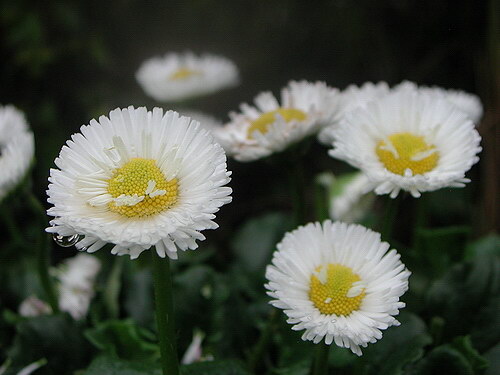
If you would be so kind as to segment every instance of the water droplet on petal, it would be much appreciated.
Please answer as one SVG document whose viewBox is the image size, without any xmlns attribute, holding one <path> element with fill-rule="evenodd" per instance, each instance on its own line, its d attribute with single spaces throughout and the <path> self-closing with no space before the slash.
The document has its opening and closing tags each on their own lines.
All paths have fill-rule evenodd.
<svg viewBox="0 0 500 375">
<path fill-rule="evenodd" d="M 80 238 L 80 234 L 76 234 L 69 236 L 63 236 L 56 233 L 54 234 L 53 235 L 53 239 L 56 243 L 58 245 L 62 247 L 68 247 L 72 246 L 77 242 L 78 242 Z"/>
<path fill-rule="evenodd" d="M 331 319 L 330 323 L 331 321 L 331 323 L 335 323 L 338 321 L 335 319 Z"/>
</svg>

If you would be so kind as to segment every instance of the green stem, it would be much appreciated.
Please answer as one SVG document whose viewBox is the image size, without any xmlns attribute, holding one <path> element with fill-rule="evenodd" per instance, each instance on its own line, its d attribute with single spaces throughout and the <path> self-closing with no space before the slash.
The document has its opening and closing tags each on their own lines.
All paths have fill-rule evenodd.
<svg viewBox="0 0 500 375">
<path fill-rule="evenodd" d="M 322 222 L 329 218 L 329 208 L 328 206 L 329 202 L 329 198 L 328 189 L 318 182 L 315 183 L 315 188 L 314 192 L 315 196 L 315 216 L 318 221 Z"/>
<path fill-rule="evenodd" d="M 112 319 L 117 319 L 119 316 L 119 296 L 121 288 L 121 278 L 124 262 L 124 256 L 113 256 L 113 263 L 111 271 L 109 276 L 107 280 L 106 286 L 104 292 L 104 299 L 108 315 Z"/>
<path fill-rule="evenodd" d="M 270 315 L 266 325 L 263 331 L 260 336 L 258 341 L 249 357 L 248 364 L 251 373 L 256 373 L 257 368 L 259 361 L 261 361 L 268 348 L 273 333 L 275 328 L 278 315 L 277 310 L 273 309 Z"/>
<path fill-rule="evenodd" d="M 16 246 L 23 243 L 23 236 L 16 223 L 11 212 L 10 212 L 8 208 L 5 204 L 0 207 L 0 212 L 2 219 L 9 234 L 12 240 Z"/>
<path fill-rule="evenodd" d="M 290 169 L 290 184 L 292 196 L 293 208 L 294 228 L 305 223 L 306 210 L 305 199 L 305 194 L 304 173 L 303 169 L 302 160 L 298 158 Z"/>
<path fill-rule="evenodd" d="M 45 232 L 46 222 L 47 219 L 45 210 L 40 202 L 31 191 L 27 191 L 27 199 L 30 206 L 37 215 L 40 223 L 39 236 L 37 250 L 37 268 L 42 286 L 46 295 L 47 300 L 52 309 L 53 313 L 59 313 L 59 308 L 56 289 L 55 289 L 53 281 L 49 273 L 50 261 L 50 256 L 49 251 L 51 248 L 52 241 L 51 236 Z"/>
<path fill-rule="evenodd" d="M 393 199 L 391 198 L 387 198 L 386 203 L 385 211 L 383 219 L 383 224 L 381 230 L 382 240 L 388 241 L 391 239 L 394 226 L 394 222 L 397 214 L 399 202 L 401 198 L 397 197 Z"/>
<path fill-rule="evenodd" d="M 151 248 L 154 283 L 155 295 L 156 317 L 159 343 L 160 347 L 163 375 L 179 375 L 179 368 L 177 352 L 175 329 L 171 271 L 170 270 L 170 262 L 169 258 L 160 258 L 157 254 L 154 248 Z"/>
<path fill-rule="evenodd" d="M 330 346 L 323 343 L 316 344 L 315 356 L 312 369 L 311 371 L 311 375 L 325 375 L 332 374 L 328 372 L 328 358 Z"/>
</svg>

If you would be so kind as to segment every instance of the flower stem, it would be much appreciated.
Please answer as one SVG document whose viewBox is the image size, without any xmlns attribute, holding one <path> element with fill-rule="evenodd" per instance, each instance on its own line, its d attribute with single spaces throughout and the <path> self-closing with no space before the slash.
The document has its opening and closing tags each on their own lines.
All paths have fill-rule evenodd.
<svg viewBox="0 0 500 375">
<path fill-rule="evenodd" d="M 391 238 L 395 220 L 398 210 L 399 203 L 401 199 L 400 197 L 393 198 L 395 199 L 389 198 L 386 201 L 386 205 L 383 220 L 383 224 L 381 230 L 382 239 L 388 242 Z"/>
<path fill-rule="evenodd" d="M 275 328 L 278 315 L 276 310 L 274 308 L 270 314 L 268 320 L 264 329 L 260 336 L 258 341 L 249 357 L 248 362 L 248 366 L 252 374 L 253 373 L 257 373 L 257 368 L 259 361 L 261 361 L 268 348 L 270 342 Z"/>
<path fill-rule="evenodd" d="M 158 334 L 161 356 L 163 375 L 179 375 L 179 369 L 175 331 L 173 298 L 172 287 L 172 282 L 169 258 L 160 258 L 153 247 L 150 251 L 152 255 L 152 263 L 154 280 L 156 315 Z"/>
<path fill-rule="evenodd" d="M 123 267 L 124 261 L 124 257 L 113 256 L 113 263 L 111 271 L 109 276 L 107 280 L 106 286 L 104 292 L 104 299 L 106 307 L 108 314 L 111 319 L 117 319 L 119 316 L 119 305 L 118 301 L 121 288 L 121 278 Z"/>
<path fill-rule="evenodd" d="M 6 228 L 12 240 L 17 247 L 23 242 L 23 236 L 16 223 L 14 219 L 13 221 L 12 214 L 5 203 L 0 206 L 0 213 L 4 222 Z"/>
<path fill-rule="evenodd" d="M 53 281 L 49 273 L 50 262 L 49 259 L 50 255 L 49 252 L 52 243 L 50 235 L 45 232 L 46 220 L 46 213 L 44 208 L 40 202 L 31 191 L 27 191 L 27 199 L 30 206 L 37 215 L 39 219 L 41 227 L 39 231 L 39 236 L 37 250 L 37 268 L 40 280 L 48 302 L 52 309 L 53 313 L 59 313 L 59 308 L 57 294 Z"/>
<path fill-rule="evenodd" d="M 293 205 L 293 209 L 294 227 L 298 226 L 305 223 L 306 210 L 305 199 L 305 192 L 304 175 L 302 159 L 298 158 L 293 164 L 292 168 L 290 168 L 290 183 L 292 198 Z"/>
<path fill-rule="evenodd" d="M 328 372 L 328 358 L 330 346 L 323 343 L 316 344 L 315 356 L 311 372 L 311 375 L 325 375 L 332 374 Z"/>
</svg>

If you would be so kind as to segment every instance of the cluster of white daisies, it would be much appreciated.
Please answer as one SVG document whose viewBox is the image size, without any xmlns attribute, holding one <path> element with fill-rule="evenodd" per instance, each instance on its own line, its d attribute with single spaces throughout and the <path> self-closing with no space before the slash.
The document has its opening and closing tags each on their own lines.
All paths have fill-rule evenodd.
<svg viewBox="0 0 500 375">
<path fill-rule="evenodd" d="M 226 165 L 226 153 L 238 161 L 249 162 L 281 152 L 308 137 L 318 137 L 320 142 L 331 148 L 328 155 L 348 162 L 360 171 L 344 180 L 334 197 L 331 218 L 357 221 L 360 215 L 351 207 L 363 197 L 366 206 L 374 199 L 366 194 L 370 191 L 395 197 L 402 189 L 417 197 L 423 192 L 448 187 L 460 187 L 469 180 L 464 175 L 478 159 L 480 137 L 475 128 L 483 112 L 477 96 L 457 91 L 423 87 L 407 81 L 391 88 L 385 83 L 350 86 L 342 92 L 321 82 L 292 81 L 283 89 L 279 101 L 270 91 L 255 96 L 254 105 L 242 104 L 239 112 L 231 112 L 226 125 L 197 112 L 189 113 L 191 117 L 181 116 L 177 112 L 132 107 L 114 110 L 82 127 L 63 147 L 50 173 L 48 193 L 52 220 L 47 231 L 59 236 L 78 236 L 77 248 L 91 253 L 111 243 L 111 253 L 136 258 L 145 250 L 154 249 L 159 256 L 177 259 L 177 250 L 195 249 L 204 238 L 203 230 L 216 228 L 215 213 L 231 200 L 230 175 Z M 268 294 L 274 298 L 273 305 L 284 310 L 294 330 L 304 330 L 303 339 L 347 347 L 360 356 L 362 347 L 381 338 L 381 331 L 399 323 L 394 317 L 405 304 L 398 300 L 408 288 L 409 273 L 398 254 L 374 232 L 359 225 L 327 222 L 302 226 L 285 236 L 266 271 Z M 172 54 L 146 61 L 137 72 L 137 79 L 147 94 L 160 101 L 174 101 L 207 94 L 235 84 L 239 81 L 236 65 L 226 59 L 208 55 L 199 57 L 188 54 Z"/>
</svg>

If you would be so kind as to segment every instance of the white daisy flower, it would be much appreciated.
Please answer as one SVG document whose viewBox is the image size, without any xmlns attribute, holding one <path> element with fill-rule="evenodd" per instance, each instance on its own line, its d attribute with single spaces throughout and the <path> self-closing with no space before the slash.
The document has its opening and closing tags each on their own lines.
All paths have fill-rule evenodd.
<svg viewBox="0 0 500 375">
<path fill-rule="evenodd" d="M 318 139 L 322 144 L 330 146 L 335 140 L 333 136 L 334 130 L 340 120 L 341 119 L 353 110 L 359 107 L 363 107 L 372 101 L 386 96 L 390 91 L 389 87 L 386 82 L 380 82 L 375 84 L 371 82 L 365 82 L 362 86 L 350 85 L 340 93 L 339 109 L 337 119 L 337 121 L 321 130 L 318 136 Z"/>
<path fill-rule="evenodd" d="M 483 113 L 483 107 L 481 101 L 477 95 L 471 94 L 460 90 L 450 89 L 446 89 L 435 86 L 431 87 L 423 86 L 418 86 L 417 84 L 410 81 L 405 81 L 394 87 L 393 90 L 418 90 L 423 93 L 440 95 L 453 105 L 458 109 L 463 112 L 476 124 L 480 123 Z"/>
<path fill-rule="evenodd" d="M 0 106 L 0 201 L 14 188 L 16 187 L 26 174 L 33 160 L 34 154 L 34 137 L 27 124 L 24 114 L 11 105 Z"/>
<path fill-rule="evenodd" d="M 357 355 L 362 355 L 360 347 L 366 347 L 368 343 L 373 343 L 382 338 L 382 331 L 391 326 L 401 324 L 393 317 L 406 305 L 398 300 L 408 288 L 408 279 L 411 274 L 400 260 L 400 255 L 394 250 L 389 250 L 390 244 L 381 241 L 379 234 L 359 225 L 326 221 L 322 223 L 310 223 L 286 234 L 273 256 L 272 265 L 268 266 L 266 272 L 268 295 L 275 299 L 270 303 L 275 307 L 283 309 L 293 330 L 304 331 L 302 339 L 318 343 L 324 339 L 327 346 L 334 342 L 337 346 L 349 348 Z"/>
<path fill-rule="evenodd" d="M 475 155 L 481 151 L 479 135 L 470 119 L 440 95 L 411 89 L 397 89 L 379 100 L 371 102 L 364 108 L 359 108 L 351 112 L 334 131 L 335 140 L 333 150 L 328 151 L 331 156 L 344 160 L 363 171 L 373 184 L 376 194 L 390 194 L 393 199 L 402 190 L 408 191 L 415 197 L 419 197 L 422 192 L 436 190 L 445 187 L 462 187 L 471 180 L 465 179 L 465 173 L 480 159 Z"/>
<path fill-rule="evenodd" d="M 95 294 L 95 290 L 94 286 L 97 275 L 101 267 L 100 261 L 96 257 L 85 254 L 80 254 L 66 260 L 57 268 L 55 272 L 59 282 L 59 306 L 61 310 L 69 313 L 73 318 L 77 320 L 86 316 L 91 300 Z"/>
<path fill-rule="evenodd" d="M 330 217 L 335 220 L 351 223 L 360 221 L 365 215 L 374 202 L 375 196 L 370 191 L 372 187 L 370 182 L 365 174 L 358 172 L 354 172 L 337 176 L 333 176 L 327 187 L 330 193 L 329 210 Z"/>
<path fill-rule="evenodd" d="M 260 93 L 254 100 L 256 107 L 245 104 L 240 105 L 241 113 L 230 113 L 231 121 L 218 132 L 217 138 L 228 154 L 239 161 L 246 162 L 269 156 L 273 153 L 282 151 L 290 145 L 299 141 L 306 137 L 315 133 L 322 127 L 331 123 L 337 112 L 338 90 L 329 87 L 323 82 L 312 83 L 304 81 L 291 81 L 281 92 L 281 104 L 271 92 Z"/>
<path fill-rule="evenodd" d="M 166 102 L 179 101 L 212 93 L 239 84 L 239 74 L 236 65 L 231 61 L 223 57 L 209 54 L 198 56 L 190 52 L 184 53 L 169 53 L 162 57 L 155 57 L 143 62 L 136 74 L 136 79 L 146 93 L 157 101 Z"/>
<path fill-rule="evenodd" d="M 159 256 L 175 259 L 177 255 L 177 247 L 182 250 L 198 248 L 196 241 L 205 239 L 201 231 L 205 229 L 214 229 L 218 226 L 213 220 L 220 207 L 231 201 L 231 189 L 225 186 L 230 180 L 224 151 L 198 123 L 171 111 L 164 113 L 162 109 L 156 108 L 150 113 L 144 107 L 112 110 L 109 117 L 103 116 L 81 127 L 81 133 L 74 134 L 63 148 L 55 162 L 59 169 L 51 169 L 48 192 L 48 202 L 54 205 L 47 213 L 54 217 L 47 231 L 63 236 L 83 235 L 76 245 L 78 249 L 94 252 L 108 243 L 113 244 L 112 254 L 130 254 L 132 259 L 137 258 L 141 252 L 154 245 Z"/>
</svg>

